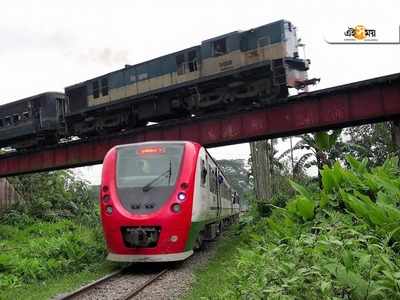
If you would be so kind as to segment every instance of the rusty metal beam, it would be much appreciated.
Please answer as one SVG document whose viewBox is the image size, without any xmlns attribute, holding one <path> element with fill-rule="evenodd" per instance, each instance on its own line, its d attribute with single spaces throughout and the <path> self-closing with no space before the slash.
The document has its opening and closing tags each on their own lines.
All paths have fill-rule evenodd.
<svg viewBox="0 0 400 300">
<path fill-rule="evenodd" d="M 133 131 L 89 140 L 81 140 L 71 143 L 65 143 L 39 150 L 22 153 L 13 153 L 0 156 L 0 177 L 40 171 L 67 168 L 101 163 L 106 152 L 114 145 L 153 140 L 189 140 L 198 142 L 209 147 L 233 144 L 266 138 L 287 136 L 320 130 L 343 127 L 385 120 L 398 119 L 400 115 L 400 73 L 290 97 L 287 102 L 270 107 L 232 113 L 217 114 L 206 118 L 170 122 Z"/>
</svg>

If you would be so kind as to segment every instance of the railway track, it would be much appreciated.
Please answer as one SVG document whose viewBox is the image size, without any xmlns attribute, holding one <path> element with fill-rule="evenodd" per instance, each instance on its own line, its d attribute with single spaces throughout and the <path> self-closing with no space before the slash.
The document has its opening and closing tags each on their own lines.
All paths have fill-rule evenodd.
<svg viewBox="0 0 400 300">
<path fill-rule="evenodd" d="M 68 294 L 56 298 L 56 300 L 100 299 L 105 299 L 126 300 L 133 299 L 140 294 L 143 290 L 147 288 L 154 282 L 168 272 L 168 268 L 165 268 L 160 271 L 159 270 L 147 272 L 133 273 L 129 272 L 129 267 L 127 267 L 109 274 Z"/>
</svg>

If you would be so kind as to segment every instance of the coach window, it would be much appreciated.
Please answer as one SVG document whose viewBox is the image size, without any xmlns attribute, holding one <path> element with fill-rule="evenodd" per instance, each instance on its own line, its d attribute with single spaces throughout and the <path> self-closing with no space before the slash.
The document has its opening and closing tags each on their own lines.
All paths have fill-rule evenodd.
<svg viewBox="0 0 400 300">
<path fill-rule="evenodd" d="M 3 121 L 4 120 L 0 119 L 0 127 L 1 129 L 4 125 Z"/>
<path fill-rule="evenodd" d="M 19 122 L 20 118 L 21 117 L 17 114 L 14 114 L 13 117 L 13 123 L 16 124 Z"/>
<path fill-rule="evenodd" d="M 217 181 L 216 174 L 216 170 L 211 167 L 209 167 L 209 170 L 210 174 L 209 179 L 210 191 L 215 194 L 217 193 L 217 188 L 216 179 Z"/>
<path fill-rule="evenodd" d="M 93 98 L 99 98 L 99 85 L 98 81 L 93 81 L 92 85 L 93 91 Z"/>
<path fill-rule="evenodd" d="M 29 112 L 23 112 L 22 115 L 22 120 L 24 121 L 29 120 Z"/>
<path fill-rule="evenodd" d="M 182 54 L 178 54 L 176 57 L 177 74 L 180 75 L 184 74 L 185 72 L 185 58 L 183 52 Z"/>
<path fill-rule="evenodd" d="M 201 185 L 203 188 L 206 184 L 207 173 L 207 169 L 205 167 L 204 160 L 201 160 Z"/>
<path fill-rule="evenodd" d="M 194 72 L 198 70 L 197 61 L 197 54 L 195 50 L 188 52 L 188 60 L 189 72 Z"/>
<path fill-rule="evenodd" d="M 108 79 L 106 78 L 102 78 L 101 81 L 101 90 L 102 96 L 104 96 L 108 95 L 109 91 L 108 84 Z"/>
<path fill-rule="evenodd" d="M 12 124 L 11 117 L 9 116 L 8 115 L 5 119 L 5 126 L 11 126 Z"/>
<path fill-rule="evenodd" d="M 213 44 L 214 56 L 219 56 L 223 55 L 227 53 L 226 43 L 226 39 L 224 38 L 214 41 Z"/>
</svg>

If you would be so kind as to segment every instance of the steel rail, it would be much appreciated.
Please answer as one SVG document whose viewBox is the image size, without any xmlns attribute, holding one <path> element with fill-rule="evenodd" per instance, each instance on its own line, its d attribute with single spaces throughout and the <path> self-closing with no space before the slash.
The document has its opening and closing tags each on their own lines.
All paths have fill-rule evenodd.
<svg viewBox="0 0 400 300">
<path fill-rule="evenodd" d="M 160 272 L 145 282 L 140 286 L 136 289 L 131 292 L 120 299 L 121 300 L 127 300 L 131 299 L 136 296 L 143 290 L 148 286 L 158 279 L 168 271 L 168 269 L 165 269 Z"/>
<path fill-rule="evenodd" d="M 78 289 L 72 292 L 62 296 L 58 298 L 55 299 L 60 300 L 67 300 L 71 299 L 76 296 L 81 294 L 86 291 L 99 284 L 119 275 L 124 271 L 125 271 L 127 267 L 121 269 L 111 273 L 105 276 Z"/>
</svg>

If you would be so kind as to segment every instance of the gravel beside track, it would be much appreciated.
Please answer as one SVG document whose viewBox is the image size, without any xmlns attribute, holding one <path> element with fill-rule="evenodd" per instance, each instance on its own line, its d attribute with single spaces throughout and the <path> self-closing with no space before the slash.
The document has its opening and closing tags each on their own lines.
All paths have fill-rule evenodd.
<svg viewBox="0 0 400 300">
<path fill-rule="evenodd" d="M 111 300 L 123 299 L 128 294 L 156 275 L 167 267 L 169 270 L 131 299 L 181 299 L 190 289 L 194 280 L 193 273 L 194 268 L 205 264 L 214 255 L 216 248 L 216 242 L 210 242 L 205 244 L 204 249 L 197 252 L 183 263 L 161 264 L 134 264 L 125 270 L 120 274 L 70 299 L 79 300 L 100 300 L 104 299 Z M 58 297 L 53 299 L 60 299 Z"/>
<path fill-rule="evenodd" d="M 157 300 L 161 299 L 165 300 L 180 299 L 190 290 L 194 279 L 193 273 L 194 269 L 207 263 L 210 258 L 212 258 L 215 253 L 217 243 L 221 240 L 222 236 L 215 241 L 206 243 L 204 249 L 194 253 L 195 254 L 182 263 L 178 264 L 173 268 L 172 268 L 161 278 L 152 284 L 151 287 L 144 289 L 135 299 Z"/>
</svg>

